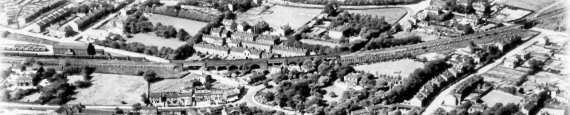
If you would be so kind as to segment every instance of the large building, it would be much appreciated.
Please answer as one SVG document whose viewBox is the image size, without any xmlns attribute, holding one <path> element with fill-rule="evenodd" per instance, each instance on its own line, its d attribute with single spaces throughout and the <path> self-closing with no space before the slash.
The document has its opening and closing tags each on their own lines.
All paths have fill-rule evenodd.
<svg viewBox="0 0 570 115">
<path fill-rule="evenodd" d="M 42 18 L 37 22 L 29 26 L 31 27 L 33 32 L 40 32 L 44 31 L 45 28 L 51 24 L 68 16 L 71 14 L 71 9 L 69 8 L 62 8 L 57 10 L 53 13 L 49 14 L 46 16 Z"/>
<path fill-rule="evenodd" d="M 165 107 L 184 106 L 194 106 L 193 97 L 192 98 L 193 94 L 192 92 L 161 92 L 157 93 L 150 93 L 149 98 L 149 99 L 153 106 L 160 107 Z"/>
<path fill-rule="evenodd" d="M 75 55 L 84 56 L 88 55 L 88 53 L 87 49 L 88 45 L 87 44 L 77 43 L 58 43 L 53 46 L 54 54 L 59 55 L 63 54 L 66 55 Z M 104 54 L 104 51 L 100 49 L 96 49 L 96 55 L 100 55 Z"/>
</svg>

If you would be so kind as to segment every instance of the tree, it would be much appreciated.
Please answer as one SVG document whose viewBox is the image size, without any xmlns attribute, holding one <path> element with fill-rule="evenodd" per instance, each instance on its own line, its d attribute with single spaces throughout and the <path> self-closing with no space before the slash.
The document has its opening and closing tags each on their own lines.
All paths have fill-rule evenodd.
<svg viewBox="0 0 570 115">
<path fill-rule="evenodd" d="M 268 30 L 269 29 L 270 29 L 269 25 L 268 23 L 264 21 L 261 21 L 259 22 L 254 26 L 253 31 L 255 34 L 260 34 Z"/>
<path fill-rule="evenodd" d="M 132 105 L 132 107 L 134 111 L 138 111 L 142 109 L 142 105 L 140 103 L 136 103 Z"/>
<path fill-rule="evenodd" d="M 124 111 L 121 109 L 117 107 L 115 109 L 115 114 L 124 114 Z"/>
<path fill-rule="evenodd" d="M 89 43 L 87 47 L 87 51 L 88 55 L 95 55 L 96 53 L 95 48 L 92 43 Z"/>
<path fill-rule="evenodd" d="M 189 35 L 184 29 L 180 28 L 178 32 L 176 38 L 177 36 L 178 40 L 182 41 L 186 41 Z"/>
<path fill-rule="evenodd" d="M 325 6 L 322 12 L 328 14 L 330 16 L 336 16 L 338 14 L 337 7 L 338 9 L 338 4 L 334 3 L 330 3 L 326 5 Z"/>
<path fill-rule="evenodd" d="M 157 78 L 156 73 L 154 71 L 150 70 L 149 70 L 145 72 L 143 76 L 145 80 L 146 82 L 147 80 L 147 94 L 150 94 L 150 84 L 156 80 Z M 147 98 L 149 98 L 149 95 L 147 95 Z"/>
</svg>

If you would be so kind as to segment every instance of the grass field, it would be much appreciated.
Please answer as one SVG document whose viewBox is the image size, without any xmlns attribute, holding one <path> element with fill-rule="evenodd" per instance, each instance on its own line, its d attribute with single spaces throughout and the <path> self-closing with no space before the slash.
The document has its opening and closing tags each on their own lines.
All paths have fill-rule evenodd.
<svg viewBox="0 0 570 115">
<path fill-rule="evenodd" d="M 412 73 L 415 69 L 422 68 L 424 64 L 422 62 L 418 62 L 410 59 L 402 59 L 402 60 L 383 62 L 382 62 L 366 65 L 360 65 L 353 67 L 358 71 L 363 71 L 368 72 L 374 74 L 379 73 L 377 74 L 394 75 L 399 75 L 403 77 L 408 77 L 410 73 Z"/>
<path fill-rule="evenodd" d="M 173 17 L 157 14 L 149 14 L 149 16 L 148 17 L 151 22 L 156 25 L 156 23 L 162 23 L 162 25 L 170 25 L 174 26 L 177 30 L 181 28 L 188 32 L 190 35 L 194 35 L 203 27 L 207 25 L 207 23 L 193 20 L 175 17 Z"/>
<path fill-rule="evenodd" d="M 176 38 L 171 38 L 167 39 L 154 35 L 154 33 L 140 33 L 138 34 L 134 34 L 132 38 L 127 39 L 127 43 L 135 42 L 139 42 L 148 46 L 148 45 L 157 46 L 158 48 L 165 47 L 169 47 L 175 49 L 187 43 L 185 42 L 180 41 Z"/>
<path fill-rule="evenodd" d="M 93 85 L 88 88 L 84 89 L 79 89 L 75 90 L 79 93 L 73 96 L 77 99 L 67 102 L 70 104 L 74 104 L 79 103 L 87 105 L 131 105 L 137 103 L 142 103 L 141 94 L 146 93 L 147 83 L 143 78 L 139 76 L 120 75 L 112 74 L 107 74 L 93 73 L 92 76 Z M 81 80 L 83 78 L 80 76 L 69 76 L 69 82 L 73 82 L 77 80 Z M 122 102 L 126 102 L 126 104 L 122 104 Z"/>
<path fill-rule="evenodd" d="M 497 0 L 497 3 L 503 4 L 516 7 L 522 8 L 535 11 L 547 6 L 556 2 L 556 0 Z"/>
</svg>

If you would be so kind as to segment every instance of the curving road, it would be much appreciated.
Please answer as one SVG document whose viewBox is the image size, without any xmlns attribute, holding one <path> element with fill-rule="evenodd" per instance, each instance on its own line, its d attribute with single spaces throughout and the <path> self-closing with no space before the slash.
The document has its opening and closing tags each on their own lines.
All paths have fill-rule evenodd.
<svg viewBox="0 0 570 115">
<path fill-rule="evenodd" d="M 530 46 L 534 43 L 538 41 L 543 37 L 547 35 L 558 34 L 566 34 L 567 36 L 567 33 L 557 32 L 554 31 L 537 28 L 533 28 L 530 30 L 533 30 L 541 32 L 539 35 L 534 37 L 520 45 L 516 48 L 510 51 L 506 54 L 501 57 L 501 58 L 497 59 L 492 63 L 485 66 L 481 68 L 475 73 L 464 78 L 458 82 L 457 82 L 441 92 L 439 94 L 426 108 L 422 115 L 432 115 L 435 111 L 438 108 L 443 107 L 442 102 L 445 101 L 445 97 L 450 96 L 452 92 L 452 90 L 456 88 L 459 84 L 474 76 L 475 75 L 484 73 L 495 67 L 500 64 L 505 57 L 511 57 L 516 54 L 520 54 L 524 49 L 525 48 Z"/>
</svg>

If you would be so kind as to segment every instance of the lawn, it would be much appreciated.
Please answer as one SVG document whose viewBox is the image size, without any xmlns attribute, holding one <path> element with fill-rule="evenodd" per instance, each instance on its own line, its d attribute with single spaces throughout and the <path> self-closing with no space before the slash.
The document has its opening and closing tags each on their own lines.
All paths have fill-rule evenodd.
<svg viewBox="0 0 570 115">
<path fill-rule="evenodd" d="M 501 91 L 496 90 L 492 90 L 494 91 L 491 91 L 480 99 L 486 104 L 489 105 L 494 105 L 498 103 L 503 103 L 501 104 L 505 105 L 509 103 L 518 103 L 524 98 L 517 96 L 515 96 L 511 94 Z"/>
<path fill-rule="evenodd" d="M 517 7 L 530 10 L 536 11 L 547 6 L 556 2 L 556 0 L 497 0 L 497 3 L 501 4 L 505 4 L 505 5 Z"/>
<path fill-rule="evenodd" d="M 352 13 L 356 13 L 372 15 L 380 17 L 385 17 L 386 21 L 390 24 L 392 24 L 400 20 L 406 13 L 407 12 L 406 9 L 402 8 L 383 8 L 379 9 L 375 9 L 359 10 L 347 10 Z"/>
<path fill-rule="evenodd" d="M 353 68 L 358 71 L 363 71 L 368 72 L 372 74 L 377 74 L 394 75 L 398 75 L 404 77 L 404 78 L 410 76 L 408 75 L 417 69 L 420 68 L 424 67 L 424 63 L 416 61 L 409 59 L 403 59 L 401 60 L 382 62 L 366 65 L 358 65 Z"/>
<path fill-rule="evenodd" d="M 174 26 L 177 30 L 181 28 L 188 32 L 190 35 L 194 35 L 202 28 L 207 25 L 207 23 L 183 18 L 173 17 L 157 14 L 148 14 L 149 21 L 156 25 L 156 23 L 162 23 L 162 25 L 170 25 Z"/>
<path fill-rule="evenodd" d="M 173 49 L 175 49 L 185 44 L 186 44 L 186 42 L 180 41 L 176 38 L 172 38 L 166 39 L 165 38 L 156 36 L 154 33 L 140 33 L 138 34 L 133 34 L 133 37 L 128 39 L 127 38 L 127 43 L 135 42 L 139 42 L 147 46 L 157 46 L 158 48 L 165 47 L 169 47 Z"/>
<path fill-rule="evenodd" d="M 79 92 L 73 96 L 77 99 L 67 102 L 70 104 L 74 104 L 79 103 L 87 105 L 131 105 L 137 103 L 142 103 L 141 94 L 146 93 L 147 87 L 147 83 L 142 77 L 138 76 L 107 74 L 94 73 L 92 76 L 93 85 L 85 89 L 78 89 L 75 91 Z M 73 82 L 77 80 L 81 80 L 82 76 L 76 75 L 74 76 L 68 76 L 69 82 Z M 126 102 L 126 104 L 122 104 L 122 102 Z"/>
</svg>

